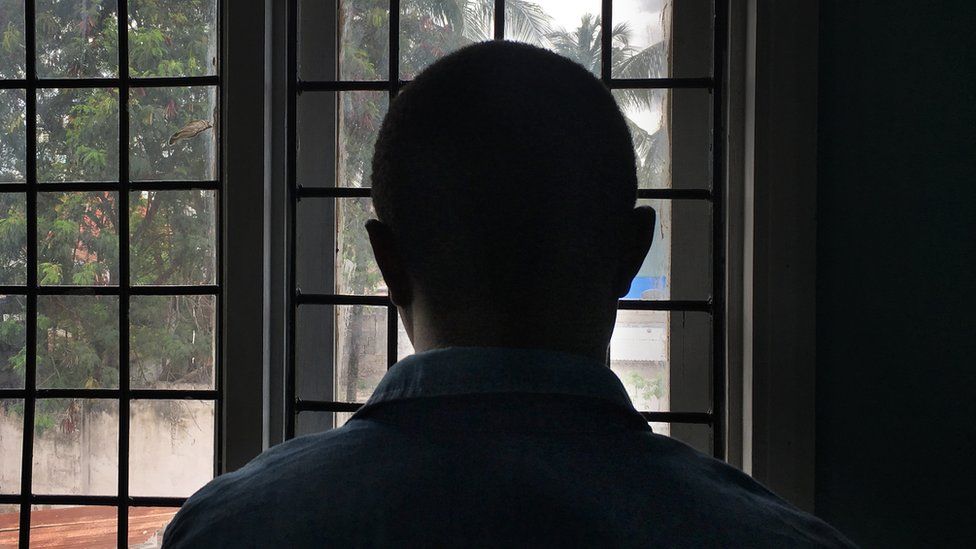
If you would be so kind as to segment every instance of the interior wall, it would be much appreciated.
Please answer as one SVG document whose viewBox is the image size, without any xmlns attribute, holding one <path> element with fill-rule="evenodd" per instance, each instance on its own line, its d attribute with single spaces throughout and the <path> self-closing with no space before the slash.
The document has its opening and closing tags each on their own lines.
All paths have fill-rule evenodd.
<svg viewBox="0 0 976 549">
<path fill-rule="evenodd" d="M 865 547 L 976 546 L 972 521 L 976 514 L 976 310 L 974 268 L 976 244 L 976 2 L 956 0 L 933 3 L 899 0 L 852 2 L 824 0 L 820 10 L 817 308 L 816 512 Z"/>
</svg>

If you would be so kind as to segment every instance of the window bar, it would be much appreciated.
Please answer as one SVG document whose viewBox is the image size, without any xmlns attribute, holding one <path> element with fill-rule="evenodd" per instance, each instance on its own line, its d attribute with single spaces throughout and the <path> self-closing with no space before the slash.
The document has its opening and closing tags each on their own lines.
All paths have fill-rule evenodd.
<svg viewBox="0 0 976 549">
<path fill-rule="evenodd" d="M 505 33 L 505 13 L 504 0 L 494 0 L 494 31 L 493 38 L 496 40 L 503 40 Z"/>
<path fill-rule="evenodd" d="M 117 399 L 121 397 L 120 389 L 53 388 L 38 388 L 32 391 L 28 391 L 24 389 L 6 389 L 0 390 L 0 399 L 23 399 L 29 392 L 34 398 L 45 399 Z M 217 400 L 218 391 L 203 389 L 174 390 L 162 389 L 130 389 L 129 393 L 133 399 L 154 400 L 175 400 L 184 399 L 207 400 Z"/>
<path fill-rule="evenodd" d="M 636 197 L 640 199 L 703 200 L 712 200 L 712 192 L 708 189 L 685 189 L 663 188 L 654 188 L 650 189 L 638 189 Z M 371 197 L 371 189 L 367 187 L 306 187 L 299 185 L 297 190 L 298 198 L 330 198 Z"/>
<path fill-rule="evenodd" d="M 129 456 L 130 407 L 129 320 L 130 292 L 129 232 L 129 110 L 128 17 L 128 0 L 120 0 L 117 4 L 118 36 L 119 108 L 119 186 L 118 198 L 119 266 L 119 410 L 118 461 L 118 495 L 120 499 L 118 506 L 117 547 L 126 547 L 128 536 Z"/>
<path fill-rule="evenodd" d="M 727 23 L 727 2 L 723 0 L 713 0 L 715 15 L 713 23 L 713 79 L 715 83 L 712 89 L 713 98 L 712 115 L 712 177 L 713 198 L 712 202 L 713 246 L 713 276 L 712 353 L 713 361 L 712 372 L 713 456 L 724 461 L 726 452 L 725 446 L 726 372 L 725 293 L 726 249 L 725 236 L 726 214 L 724 188 L 725 184 L 724 107 L 723 87 Z"/>
<path fill-rule="evenodd" d="M 609 86 L 612 76 L 612 0 L 602 0 L 601 19 L 601 64 L 601 79 L 605 85 Z"/>
<path fill-rule="evenodd" d="M 389 30 L 390 34 L 389 43 L 389 83 L 390 87 L 389 98 L 389 104 L 392 104 L 401 87 L 401 82 L 399 76 L 399 32 L 400 10 L 400 0 L 390 0 L 390 7 Z M 388 299 L 387 316 L 387 369 L 397 362 L 398 336 L 398 308 Z M 336 144 L 340 146 L 337 135 Z M 337 181 L 335 187 L 339 187 Z"/>
<path fill-rule="evenodd" d="M 288 290 L 286 294 L 287 320 L 287 341 L 284 388 L 285 413 L 284 440 L 294 438 L 296 418 L 295 402 L 296 394 L 296 353 L 297 299 L 300 293 L 297 283 L 296 269 L 297 203 L 299 199 L 297 192 L 297 95 L 298 91 L 297 50 L 298 45 L 297 22 L 297 0 L 289 0 L 287 7 L 287 60 L 286 137 L 285 148 L 287 157 L 286 170 L 288 202 L 287 207 L 288 237 Z"/>
<path fill-rule="evenodd" d="M 37 181 L 36 148 L 36 71 L 35 8 L 33 0 L 29 0 L 24 3 L 25 28 L 26 126 L 25 136 L 26 164 L 27 174 L 26 213 L 28 222 L 27 233 L 27 262 L 26 351 L 24 411 L 24 427 L 22 437 L 22 451 L 19 528 L 19 545 L 21 549 L 29 549 L 31 513 L 32 477 L 36 379 L 36 360 L 37 288 L 38 284 L 37 269 Z"/>
<path fill-rule="evenodd" d="M 216 285 L 214 334 L 214 389 L 216 393 L 214 401 L 214 478 L 223 472 L 223 458 L 225 445 L 223 443 L 223 418 L 224 414 L 223 345 L 224 294 L 221 290 L 224 286 L 224 200 L 225 196 L 223 184 L 226 178 L 224 170 L 224 135 L 222 110 L 225 104 L 223 81 L 224 40 L 223 5 L 225 0 L 217 0 L 215 5 L 216 77 L 216 108 L 213 113 L 214 151 L 214 172 L 212 176 L 217 178 L 214 196 L 215 222 L 215 279 Z M 194 185 L 193 189 L 201 190 L 202 186 Z"/>
<path fill-rule="evenodd" d="M 676 78 L 669 77 L 665 78 L 654 78 L 632 79 L 610 78 L 607 82 L 608 87 L 612 89 L 672 89 L 676 88 L 687 89 L 708 89 L 714 87 L 714 81 L 711 77 L 695 78 Z"/>
<path fill-rule="evenodd" d="M 219 190 L 220 184 L 219 180 L 195 181 L 175 181 L 156 180 L 150 181 L 129 182 L 129 191 L 213 190 Z M 119 192 L 120 187 L 118 183 L 104 182 L 92 182 L 79 181 L 75 182 L 45 182 L 43 186 L 43 192 L 59 192 L 63 193 L 82 192 L 98 192 L 102 191 Z M 29 186 L 25 183 L 4 183 L 3 192 L 9 193 L 20 192 L 28 192 Z"/>
<path fill-rule="evenodd" d="M 80 89 L 91 88 L 117 88 L 121 86 L 123 79 L 110 77 L 106 78 L 100 77 L 92 78 L 46 78 L 34 79 L 34 87 L 39 88 Z M 128 78 L 129 87 L 144 87 L 148 88 L 159 87 L 211 86 L 218 84 L 218 76 L 184 76 L 182 77 L 154 77 Z M 23 88 L 28 85 L 29 79 L 5 79 L 0 81 L 0 89 Z"/>
</svg>

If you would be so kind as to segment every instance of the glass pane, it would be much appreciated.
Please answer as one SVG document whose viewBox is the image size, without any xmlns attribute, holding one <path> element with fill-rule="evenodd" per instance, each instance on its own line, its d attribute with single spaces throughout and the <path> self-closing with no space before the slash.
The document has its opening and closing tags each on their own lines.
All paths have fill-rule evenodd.
<svg viewBox="0 0 976 549">
<path fill-rule="evenodd" d="M 652 428 L 655 432 L 678 440 L 707 455 L 712 455 L 712 430 L 709 425 L 695 424 L 665 424 L 667 428 L 664 433 L 658 426 L 662 424 L 656 424 L 652 423 Z"/>
<path fill-rule="evenodd" d="M 118 476 L 118 440 L 119 406 L 118 401 L 103 399 L 42 399 L 37 401 L 35 411 L 34 444 L 32 481 L 34 494 L 116 495 Z"/>
<path fill-rule="evenodd" d="M 310 92 L 297 95 L 297 117 L 296 126 L 297 136 L 296 159 L 298 184 L 306 187 L 336 187 L 337 127 L 337 92 Z M 371 93 L 386 97 L 382 92 L 348 92 L 352 93 Z"/>
<path fill-rule="evenodd" d="M 37 92 L 37 176 L 39 182 L 60 181 L 118 181 L 118 136 L 119 114 L 118 93 L 117 89 L 42 89 Z"/>
<path fill-rule="evenodd" d="M 163 535 L 166 527 L 180 508 L 166 507 L 130 507 L 128 511 L 128 543 L 129 547 L 141 549 L 157 549 L 161 547 Z"/>
<path fill-rule="evenodd" d="M 0 91 L 0 183 L 20 183 L 26 181 L 26 95 L 24 90 L 10 89 Z M 2 41 L 0 42 L 0 53 L 3 49 Z"/>
<path fill-rule="evenodd" d="M 202 295 L 198 296 L 130 296 L 130 382 L 132 388 L 175 389 L 214 389 L 214 383 L 216 297 Z"/>
<path fill-rule="evenodd" d="M 345 423 L 347 414 L 339 414 L 331 412 L 312 412 L 306 411 L 297 415 L 296 420 L 296 436 L 302 436 L 322 432 L 340 426 Z M 336 418 L 338 415 L 342 415 L 343 419 Z"/>
<path fill-rule="evenodd" d="M 30 538 L 30 548 L 79 547 L 107 549 L 117 547 L 117 530 L 118 508 L 106 506 L 65 506 L 33 505 L 31 509 Z"/>
<path fill-rule="evenodd" d="M 116 296 L 43 295 L 37 297 L 37 386 L 43 388 L 117 388 L 119 384 L 119 337 L 118 330 L 119 300 Z"/>
<path fill-rule="evenodd" d="M 637 162 L 639 188 L 685 188 L 706 189 L 711 187 L 711 94 L 705 89 L 648 90 L 619 89 L 612 92 L 624 115 L 631 132 Z"/>
<path fill-rule="evenodd" d="M 336 51 L 339 22 L 337 3 L 340 0 L 297 0 L 298 19 L 297 60 L 299 76 L 303 80 L 332 80 L 336 79 L 338 58 Z M 381 0 L 380 4 L 386 9 L 387 0 Z"/>
<path fill-rule="evenodd" d="M 339 80 L 386 80 L 389 74 L 389 0 L 339 0 L 339 18 L 340 30 L 339 49 Z"/>
<path fill-rule="evenodd" d="M 700 200 L 670 200 L 642 199 L 637 202 L 641 206 L 652 206 L 656 213 L 654 239 L 648 254 L 624 299 L 655 300 L 707 300 L 711 295 L 711 208 L 708 202 Z"/>
<path fill-rule="evenodd" d="M 371 164 L 375 142 L 383 119 L 388 109 L 388 92 L 364 91 L 349 92 L 318 92 L 301 94 L 298 100 L 298 144 L 297 159 L 299 184 L 309 187 L 370 187 Z"/>
<path fill-rule="evenodd" d="M 402 317 L 398 315 L 397 347 L 397 361 L 401 360 L 415 353 L 415 350 L 404 326 Z"/>
<path fill-rule="evenodd" d="M 116 0 L 80 2 L 76 0 L 36 0 L 36 18 L 37 72 L 38 77 L 63 78 L 107 77 L 118 75 L 118 21 Z"/>
<path fill-rule="evenodd" d="M 27 270 L 27 230 L 26 207 L 26 195 L 22 193 L 0 193 L 0 285 L 21 285 L 26 284 Z"/>
<path fill-rule="evenodd" d="M 130 494 L 136 496 L 158 496 L 187 497 L 213 478 L 214 466 L 214 403 L 210 401 L 184 400 L 133 400 L 130 405 L 130 448 L 129 459 L 130 481 Z"/>
<path fill-rule="evenodd" d="M 347 402 L 365 402 L 371 396 L 373 391 L 387 371 L 387 307 L 349 306 L 338 306 L 336 312 L 336 383 L 335 400 Z"/>
<path fill-rule="evenodd" d="M 217 73 L 217 56 L 218 46 L 216 32 L 216 0 L 128 0 L 129 30 L 129 59 L 130 75 L 134 77 L 172 77 L 213 75 Z"/>
<path fill-rule="evenodd" d="M 669 76 L 669 51 L 671 31 L 672 2 L 664 0 L 613 0 L 612 8 L 613 12 L 614 38 L 611 75 L 615 78 L 663 78 Z"/>
<path fill-rule="evenodd" d="M 365 222 L 376 214 L 372 211 L 371 199 L 366 198 L 338 199 L 336 250 L 335 267 L 336 290 L 338 294 L 357 295 L 386 295 L 388 291 L 375 260 L 365 227 Z"/>
<path fill-rule="evenodd" d="M 486 1 L 472 2 L 432 2 L 424 0 L 402 0 L 400 12 L 399 43 L 400 51 L 400 78 L 410 80 L 436 60 L 466 45 L 491 39 L 493 34 L 494 3 Z"/>
<path fill-rule="evenodd" d="M 683 0 L 676 2 L 664 0 L 613 0 L 613 21 L 615 32 L 612 77 L 619 78 L 706 77 L 711 75 L 713 33 L 712 29 L 713 11 L 711 0 Z"/>
<path fill-rule="evenodd" d="M 336 252 L 335 199 L 302 199 L 297 206 L 297 228 L 295 264 L 298 288 L 304 293 L 335 293 L 334 269 L 332 262 Z"/>
<path fill-rule="evenodd" d="M 306 306 L 299 308 L 297 331 L 298 348 L 297 353 L 299 398 L 308 399 L 361 403 L 366 401 L 387 371 L 387 308 L 379 306 Z"/>
<path fill-rule="evenodd" d="M 40 285 L 118 285 L 118 274 L 117 193 L 106 191 L 92 192 L 54 193 L 38 193 L 37 200 L 38 221 L 37 232 L 38 280 Z"/>
<path fill-rule="evenodd" d="M 303 80 L 335 80 L 338 74 L 339 80 L 387 80 L 390 73 L 390 0 L 298 0 L 298 70 Z M 336 44 L 340 50 L 336 56 Z"/>
<path fill-rule="evenodd" d="M 24 402 L 20 399 L 1 399 L 0 404 L 0 445 L 4 450 L 0 454 L 0 494 L 20 494 L 24 417 Z M 3 540 L 5 513 L 1 504 L 0 507 L 0 540 Z M 5 547 L 1 541 L 0 547 Z"/>
<path fill-rule="evenodd" d="M 135 181 L 166 180 L 213 180 L 216 175 L 216 153 L 217 99 L 216 86 L 194 86 L 192 87 L 134 88 L 130 94 L 130 178 Z"/>
<path fill-rule="evenodd" d="M 667 312 L 659 311 L 644 311 L 622 310 L 618 312 L 610 347 L 611 369 L 621 379 L 636 409 L 640 411 L 669 411 L 670 384 L 668 363 L 669 355 L 669 321 Z"/>
<path fill-rule="evenodd" d="M 25 77 L 26 50 L 25 45 L 25 4 L 24 0 L 4 0 L 0 5 L 0 78 L 9 79 Z"/>
<path fill-rule="evenodd" d="M 23 388 L 25 375 L 26 361 L 26 296 L 18 295 L 0 295 L 0 389 Z"/>
<path fill-rule="evenodd" d="M 346 92 L 339 94 L 341 105 L 338 124 L 338 137 L 339 141 L 337 174 L 338 186 L 349 187 L 370 187 L 371 167 L 374 147 L 382 121 L 386 114 L 388 106 L 388 95 L 384 92 Z"/>
<path fill-rule="evenodd" d="M 365 221 L 374 216 L 370 198 L 344 198 L 340 199 L 303 199 L 298 206 L 297 244 L 298 248 L 296 273 L 299 286 L 304 293 L 336 293 L 348 295 L 386 295 L 388 291 L 375 261 L 365 228 Z"/>
<path fill-rule="evenodd" d="M 600 76 L 601 42 L 601 16 L 602 8 L 600 0 L 538 0 L 534 2 L 506 2 L 505 25 L 505 38 L 525 42 L 549 49 L 580 64 L 596 76 Z"/>
<path fill-rule="evenodd" d="M 630 130 L 635 152 L 639 188 L 669 188 L 671 184 L 671 162 L 670 139 L 666 115 L 667 107 L 668 90 L 656 90 L 612 90 L 613 95 L 621 109 Z"/>
<path fill-rule="evenodd" d="M 130 236 L 131 284 L 136 285 L 184 285 L 213 284 L 216 279 L 216 191 L 192 190 L 188 191 L 142 191 L 130 193 Z"/>
<path fill-rule="evenodd" d="M 335 378 L 332 373 L 335 356 L 335 312 L 333 306 L 323 306 L 303 305 L 298 308 L 296 323 L 296 393 L 299 398 L 305 400 L 333 400 Z M 299 417 L 305 415 L 304 411 Z"/>
<path fill-rule="evenodd" d="M 0 504 L 0 547 L 9 548 L 18 547 L 19 539 L 19 514 L 20 504 Z"/>
<path fill-rule="evenodd" d="M 700 312 L 682 312 L 619 310 L 610 345 L 611 370 L 621 379 L 635 407 L 640 411 L 667 411 L 696 412 L 707 411 L 711 406 L 711 323 L 709 314 Z"/>
</svg>

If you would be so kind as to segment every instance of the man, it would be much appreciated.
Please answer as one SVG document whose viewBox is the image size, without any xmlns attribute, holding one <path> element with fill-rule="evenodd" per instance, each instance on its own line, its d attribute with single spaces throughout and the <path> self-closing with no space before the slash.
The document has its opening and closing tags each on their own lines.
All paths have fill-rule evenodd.
<svg viewBox="0 0 976 549">
<path fill-rule="evenodd" d="M 165 533 L 167 547 L 472 546 L 564 546 L 775 547 L 846 546 L 850 543 L 828 525 L 795 509 L 740 472 L 667 437 L 656 435 L 633 407 L 621 383 L 605 364 L 618 298 L 625 295 L 652 242 L 655 211 L 636 207 L 635 157 L 625 121 L 608 90 L 582 67 L 546 51 L 522 44 L 492 42 L 465 48 L 437 62 L 404 89 L 392 104 L 378 137 L 373 162 L 372 191 L 377 217 L 366 225 L 378 264 L 418 353 L 393 366 L 364 407 L 342 428 L 280 444 L 241 469 L 212 481 L 186 503 Z"/>
</svg>

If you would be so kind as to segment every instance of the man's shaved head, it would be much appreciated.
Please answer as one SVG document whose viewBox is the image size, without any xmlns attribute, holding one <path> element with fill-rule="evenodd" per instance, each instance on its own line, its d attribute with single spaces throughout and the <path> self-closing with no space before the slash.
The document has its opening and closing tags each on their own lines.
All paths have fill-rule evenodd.
<svg viewBox="0 0 976 549">
<path fill-rule="evenodd" d="M 372 194 L 377 217 L 388 228 L 412 290 L 438 309 L 491 310 L 500 314 L 536 314 L 540 308 L 574 314 L 574 308 L 558 306 L 562 301 L 591 306 L 595 295 L 605 302 L 618 284 L 621 227 L 635 206 L 637 183 L 633 148 L 626 122 L 607 88 L 580 65 L 548 51 L 524 44 L 496 41 L 466 47 L 438 61 L 407 85 L 392 103 L 377 140 L 372 168 Z"/>
</svg>

